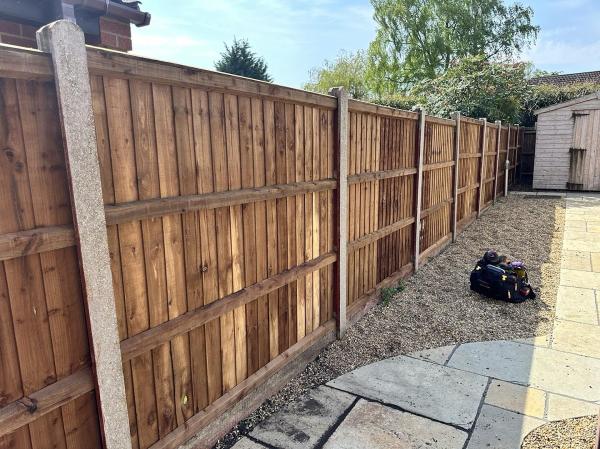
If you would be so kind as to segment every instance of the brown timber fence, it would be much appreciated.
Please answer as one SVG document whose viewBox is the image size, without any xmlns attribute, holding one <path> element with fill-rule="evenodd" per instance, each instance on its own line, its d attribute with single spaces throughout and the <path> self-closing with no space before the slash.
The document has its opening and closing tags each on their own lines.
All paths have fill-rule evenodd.
<svg viewBox="0 0 600 449">
<path fill-rule="evenodd" d="M 306 365 L 319 349 L 343 332 L 346 318 L 355 320 L 381 289 L 398 281 L 437 253 L 505 191 L 505 182 L 513 179 L 514 167 L 504 168 L 517 146 L 515 129 L 457 115 L 451 120 L 349 100 L 338 90 L 338 98 L 98 49 L 86 48 L 90 91 L 78 100 L 91 105 L 95 135 L 93 155 L 84 165 L 98 166 L 106 224 L 99 222 L 107 236 L 112 284 L 102 286 L 114 296 L 114 335 L 120 342 L 124 394 L 104 389 L 99 373 L 105 355 L 93 348 L 111 332 L 111 320 L 99 326 L 87 279 L 94 274 L 81 261 L 86 243 L 77 220 L 75 172 L 81 163 L 69 138 L 69 82 L 54 76 L 61 56 L 1 45 L 0 54 L 0 448 L 175 448 L 199 432 L 201 444 L 210 444 Z M 126 442 L 115 439 L 119 400 L 128 415 Z M 347 259 L 339 246 L 347 244 Z"/>
</svg>

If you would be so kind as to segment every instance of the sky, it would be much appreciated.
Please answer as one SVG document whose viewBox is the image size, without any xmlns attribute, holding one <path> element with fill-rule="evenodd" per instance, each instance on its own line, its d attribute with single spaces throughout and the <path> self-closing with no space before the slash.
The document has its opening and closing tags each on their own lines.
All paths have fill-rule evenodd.
<svg viewBox="0 0 600 449">
<path fill-rule="evenodd" d="M 234 37 L 247 39 L 256 53 L 264 58 L 275 83 L 299 88 L 308 80 L 310 70 L 321 65 L 324 60 L 333 60 L 342 50 L 351 51 L 367 48 L 375 34 L 376 26 L 372 18 L 372 6 L 367 0 L 143 0 L 142 9 L 151 13 L 152 21 L 149 26 L 133 30 L 133 53 L 159 59 L 212 70 L 226 43 L 231 43 Z M 537 68 L 567 73 L 585 71 L 600 70 L 600 0 L 521 0 L 522 4 L 530 6 L 534 9 L 534 22 L 542 28 L 536 45 L 523 53 L 523 59 L 533 61 Z"/>
</svg>

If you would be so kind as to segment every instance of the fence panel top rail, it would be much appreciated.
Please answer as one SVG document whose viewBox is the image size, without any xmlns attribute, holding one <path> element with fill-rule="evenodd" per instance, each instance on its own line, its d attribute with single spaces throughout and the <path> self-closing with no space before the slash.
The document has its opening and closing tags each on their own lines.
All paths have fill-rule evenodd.
<svg viewBox="0 0 600 449">
<path fill-rule="evenodd" d="M 143 57 L 125 54 L 114 51 L 92 47 L 88 47 L 88 61 L 90 74 L 116 76 L 123 78 L 137 79 L 186 87 L 201 87 L 216 90 L 287 101 L 308 104 L 332 109 L 336 108 L 337 101 L 334 97 L 247 78 L 168 62 L 159 61 Z"/>
</svg>

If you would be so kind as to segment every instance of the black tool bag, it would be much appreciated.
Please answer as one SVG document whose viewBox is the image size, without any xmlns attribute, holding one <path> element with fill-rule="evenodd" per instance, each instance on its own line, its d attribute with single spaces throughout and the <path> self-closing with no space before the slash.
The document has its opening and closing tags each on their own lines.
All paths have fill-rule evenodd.
<svg viewBox="0 0 600 449">
<path fill-rule="evenodd" d="M 515 270 L 510 265 L 501 263 L 497 260 L 490 261 L 490 258 L 484 256 L 477 264 L 470 274 L 470 285 L 472 290 L 484 295 L 490 297 L 514 303 L 520 303 L 529 298 L 535 299 L 535 294 L 532 287 L 528 282 L 527 275 L 524 267 Z"/>
</svg>

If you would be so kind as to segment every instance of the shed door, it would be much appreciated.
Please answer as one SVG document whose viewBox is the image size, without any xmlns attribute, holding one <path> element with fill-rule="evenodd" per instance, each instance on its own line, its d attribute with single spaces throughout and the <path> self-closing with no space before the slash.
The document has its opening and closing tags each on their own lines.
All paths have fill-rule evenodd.
<svg viewBox="0 0 600 449">
<path fill-rule="evenodd" d="M 570 149 L 570 164 L 569 181 L 566 187 L 572 190 L 600 190 L 600 111 L 596 110 L 573 111 L 574 124 L 572 145 Z"/>
</svg>

